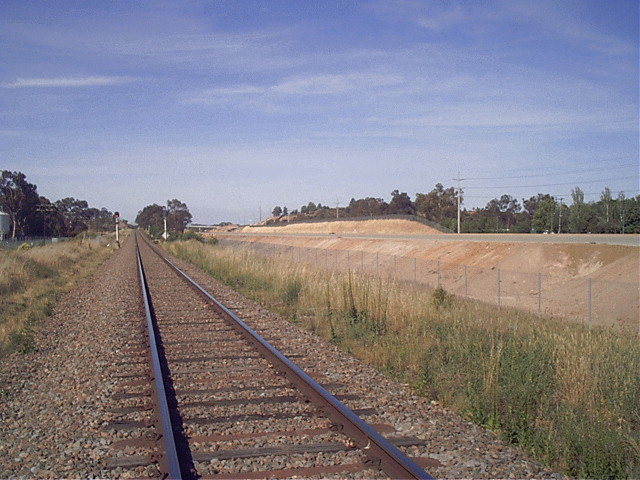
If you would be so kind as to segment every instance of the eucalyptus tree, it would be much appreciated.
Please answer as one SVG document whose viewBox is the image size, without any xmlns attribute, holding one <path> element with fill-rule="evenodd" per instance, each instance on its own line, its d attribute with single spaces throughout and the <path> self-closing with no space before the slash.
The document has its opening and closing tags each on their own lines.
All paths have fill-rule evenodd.
<svg viewBox="0 0 640 480">
<path fill-rule="evenodd" d="M 0 175 L 0 209 L 9 215 L 11 222 L 11 238 L 16 238 L 17 235 L 27 235 L 36 234 L 39 223 L 40 216 L 37 208 L 40 203 L 40 197 L 37 192 L 37 186 L 28 182 L 25 175 L 20 172 L 12 172 L 3 170 Z"/>
</svg>

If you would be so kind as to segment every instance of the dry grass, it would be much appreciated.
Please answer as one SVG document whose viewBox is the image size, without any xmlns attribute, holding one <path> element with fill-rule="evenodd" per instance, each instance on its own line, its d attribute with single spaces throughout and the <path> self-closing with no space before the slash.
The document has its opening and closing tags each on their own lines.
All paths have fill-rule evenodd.
<svg viewBox="0 0 640 480">
<path fill-rule="evenodd" d="M 637 335 L 604 329 L 589 328 L 506 308 L 502 308 L 457 298 L 444 291 L 367 276 L 331 273 L 296 264 L 260 257 L 253 253 L 193 242 L 179 243 L 167 247 L 173 253 L 197 265 L 244 294 L 325 338 L 389 375 L 412 385 L 420 393 L 443 403 L 476 423 L 491 428 L 507 440 L 523 448 L 540 460 L 572 476 L 598 478 L 638 477 L 640 473 L 640 376 L 640 349 Z"/>
<path fill-rule="evenodd" d="M 33 334 L 39 323 L 50 314 L 55 303 L 60 294 L 69 290 L 80 281 L 92 273 L 113 250 L 97 239 L 84 237 L 55 244 L 37 246 L 12 250 L 0 250 L 0 354 L 15 350 L 26 352 L 34 348 Z"/>
</svg>

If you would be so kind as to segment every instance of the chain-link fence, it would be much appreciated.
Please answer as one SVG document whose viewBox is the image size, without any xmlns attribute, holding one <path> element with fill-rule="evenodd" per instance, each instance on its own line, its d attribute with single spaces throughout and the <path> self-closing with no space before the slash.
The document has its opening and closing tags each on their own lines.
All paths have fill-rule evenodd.
<svg viewBox="0 0 640 480">
<path fill-rule="evenodd" d="M 53 244 L 69 240 L 69 238 L 63 237 L 52 237 L 32 236 L 27 237 L 22 237 L 15 239 L 11 239 L 5 238 L 2 240 L 0 240 L 0 248 L 9 249 L 16 249 L 25 244 L 30 247 Z"/>
<path fill-rule="evenodd" d="M 543 274 L 457 264 L 425 259 L 368 252 L 360 250 L 347 250 L 312 248 L 257 242 L 247 242 L 222 238 L 219 244 L 239 248 L 249 248 L 260 254 L 306 264 L 332 271 L 362 273 L 436 287 L 441 286 L 450 293 L 502 306 L 514 307 L 545 315 L 555 315 L 576 319 L 590 325 L 640 325 L 639 284 L 635 283 L 596 280 L 591 278 L 572 278 Z"/>
</svg>

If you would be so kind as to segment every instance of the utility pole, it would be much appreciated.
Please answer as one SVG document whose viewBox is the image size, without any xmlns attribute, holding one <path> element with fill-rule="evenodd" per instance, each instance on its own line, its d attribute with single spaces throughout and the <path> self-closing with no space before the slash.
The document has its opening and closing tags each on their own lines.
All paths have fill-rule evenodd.
<svg viewBox="0 0 640 480">
<path fill-rule="evenodd" d="M 561 232 L 562 220 L 562 213 L 563 199 L 564 198 L 560 197 L 560 204 L 559 209 L 560 207 L 559 214 L 559 221 L 558 234 L 562 233 Z"/>
<path fill-rule="evenodd" d="M 457 198 L 457 233 L 460 234 L 461 232 L 461 187 L 460 182 L 465 179 L 460 177 L 460 173 L 458 170 L 458 173 L 457 178 L 453 178 L 458 181 L 458 186 L 457 191 L 458 189 Z"/>
<path fill-rule="evenodd" d="M 340 202 L 338 198 L 336 198 L 336 219 L 339 219 L 339 208 Z"/>
</svg>

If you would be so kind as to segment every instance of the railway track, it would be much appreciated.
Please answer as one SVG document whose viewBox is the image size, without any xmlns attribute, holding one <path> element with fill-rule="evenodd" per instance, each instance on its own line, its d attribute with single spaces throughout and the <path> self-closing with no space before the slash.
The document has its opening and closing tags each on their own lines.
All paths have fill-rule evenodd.
<svg viewBox="0 0 640 480">
<path fill-rule="evenodd" d="M 421 459 L 411 459 L 400 450 L 425 443 L 417 438 L 397 437 L 387 440 L 379 432 L 391 432 L 394 428 L 384 424 L 370 425 L 361 420 L 374 413 L 370 408 L 348 409 L 340 400 L 353 400 L 347 395 L 332 395 L 329 390 L 344 390 L 344 386 L 323 382 L 321 374 L 308 374 L 292 362 L 303 355 L 289 354 L 289 359 L 273 347 L 278 341 L 278 331 L 266 329 L 257 333 L 167 259 L 140 234 L 136 234 L 138 268 L 145 316 L 136 328 L 137 334 L 123 345 L 118 392 L 113 395 L 113 419 L 105 428 L 113 437 L 112 447 L 119 452 L 106 461 L 110 468 L 141 468 L 145 475 L 163 478 L 286 478 L 294 477 L 431 478 L 421 467 Z"/>
</svg>

